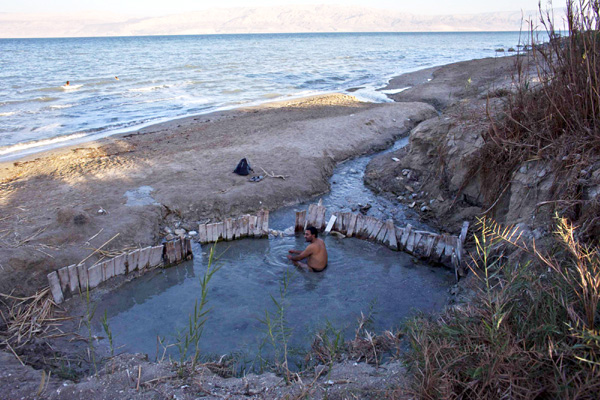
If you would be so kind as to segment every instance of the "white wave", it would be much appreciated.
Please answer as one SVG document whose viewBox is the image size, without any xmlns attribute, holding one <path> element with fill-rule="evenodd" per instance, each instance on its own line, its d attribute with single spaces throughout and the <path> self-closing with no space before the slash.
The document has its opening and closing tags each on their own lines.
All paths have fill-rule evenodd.
<svg viewBox="0 0 600 400">
<path fill-rule="evenodd" d="M 69 108 L 74 106 L 74 104 L 66 104 L 62 105 L 53 105 L 48 108 L 52 109 L 60 109 Z"/>
<path fill-rule="evenodd" d="M 4 117 L 9 116 L 16 114 L 16 112 L 6 112 L 4 113 L 0 113 L 0 117 Z"/>
<path fill-rule="evenodd" d="M 18 152 L 25 150 L 59 143 L 69 141 L 87 136 L 83 133 L 78 133 L 74 134 L 39 140 L 35 141 L 20 143 L 8 146 L 0 147 L 0 155 L 5 155 Z"/>
<path fill-rule="evenodd" d="M 403 87 L 405 88 L 393 89 L 386 90 L 382 90 L 379 92 L 386 94 L 397 94 L 402 92 L 410 88 L 411 87 Z"/>
<path fill-rule="evenodd" d="M 82 87 L 84 85 L 64 85 L 60 87 L 65 91 L 73 91 L 78 89 Z"/>
<path fill-rule="evenodd" d="M 155 90 L 163 89 L 164 88 L 168 88 L 168 86 L 166 85 L 160 85 L 158 86 L 154 86 L 144 87 L 140 88 L 128 89 L 129 92 L 147 92 Z"/>
<path fill-rule="evenodd" d="M 41 132 L 45 132 L 53 130 L 60 127 L 62 125 L 59 123 L 53 123 L 55 124 L 51 124 L 32 129 L 32 131 Z"/>
</svg>

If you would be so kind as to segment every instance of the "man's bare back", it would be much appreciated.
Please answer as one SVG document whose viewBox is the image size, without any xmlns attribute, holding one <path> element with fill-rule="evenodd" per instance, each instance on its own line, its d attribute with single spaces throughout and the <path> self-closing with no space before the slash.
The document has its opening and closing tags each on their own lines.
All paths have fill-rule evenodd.
<svg viewBox="0 0 600 400">
<path fill-rule="evenodd" d="M 289 250 L 290 254 L 286 257 L 291 260 L 295 266 L 302 267 L 314 272 L 319 272 L 324 270 L 327 266 L 328 260 L 328 256 L 324 241 L 317 237 L 318 231 L 312 227 L 307 227 L 304 236 L 306 241 L 310 243 L 305 250 L 301 251 L 297 250 Z M 308 258 L 306 264 L 299 261 Z M 297 254 L 294 256 L 291 254 Z"/>
</svg>

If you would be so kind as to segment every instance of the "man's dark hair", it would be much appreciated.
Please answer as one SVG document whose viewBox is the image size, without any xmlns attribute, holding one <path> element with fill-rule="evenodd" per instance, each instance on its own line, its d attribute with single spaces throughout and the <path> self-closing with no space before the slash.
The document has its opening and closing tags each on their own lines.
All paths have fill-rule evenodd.
<svg viewBox="0 0 600 400">
<path fill-rule="evenodd" d="M 306 229 L 307 230 L 311 232 L 311 234 L 315 236 L 316 237 L 318 237 L 318 230 L 313 226 L 307 226 Z"/>
</svg>

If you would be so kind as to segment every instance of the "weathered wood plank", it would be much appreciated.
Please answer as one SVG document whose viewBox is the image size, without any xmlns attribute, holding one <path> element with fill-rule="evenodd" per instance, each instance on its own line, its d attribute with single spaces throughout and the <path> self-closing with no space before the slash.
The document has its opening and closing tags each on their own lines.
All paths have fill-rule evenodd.
<svg viewBox="0 0 600 400">
<path fill-rule="evenodd" d="M 142 270 L 148 267 L 152 248 L 153 247 L 149 246 L 140 250 L 139 255 L 138 266 L 138 270 Z"/>
<path fill-rule="evenodd" d="M 255 215 L 251 215 L 248 219 L 248 237 L 254 237 L 254 232 L 256 232 L 256 225 L 258 222 L 258 217 Z"/>
<path fill-rule="evenodd" d="M 411 233 L 412 229 L 413 228 L 411 224 L 407 224 L 406 228 L 404 228 L 404 231 L 402 237 L 400 241 L 402 248 L 404 248 L 404 250 L 407 246 L 408 239 Z"/>
<path fill-rule="evenodd" d="M 305 227 L 306 221 L 306 210 L 301 210 L 303 211 L 297 211 L 296 213 L 295 226 L 294 231 L 297 232 L 303 232 Z"/>
<path fill-rule="evenodd" d="M 61 304 L 64 300 L 64 296 L 62 291 L 61 286 L 60 280 L 56 271 L 53 271 L 47 275 L 48 280 L 51 292 L 53 297 L 56 304 Z"/>
<path fill-rule="evenodd" d="M 333 225 L 329 230 L 329 231 L 334 230 L 338 232 L 342 232 L 342 213 L 336 212 L 332 214 L 332 217 L 335 217 Z M 328 223 L 327 225 L 326 223 L 326 231 L 327 229 Z M 331 217 L 329 221 L 330 223 L 331 221 Z"/>
<path fill-rule="evenodd" d="M 393 250 L 398 250 L 398 246 L 396 236 L 396 229 L 394 225 L 394 223 L 392 219 L 388 219 L 385 224 L 386 224 L 386 233 L 383 240 L 384 245 Z"/>
<path fill-rule="evenodd" d="M 165 256 L 166 266 L 172 266 L 176 264 L 177 260 L 175 249 L 175 245 L 173 241 L 169 241 L 164 243 L 165 249 Z M 212 230 L 212 227 L 208 229 Z"/>
<path fill-rule="evenodd" d="M 306 220 L 306 224 L 305 228 L 308 226 L 314 226 L 316 225 L 317 213 L 318 209 L 317 208 L 318 206 L 314 204 L 310 204 L 308 210 L 308 214 Z"/>
<path fill-rule="evenodd" d="M 412 230 L 408 236 L 406 247 L 406 251 L 412 254 L 414 254 L 415 243 L 416 235 Z"/>
<path fill-rule="evenodd" d="M 375 241 L 377 241 L 378 235 L 384 225 L 384 223 L 378 219 L 374 217 L 369 217 L 371 221 L 369 229 L 369 239 Z"/>
<path fill-rule="evenodd" d="M 152 249 L 149 262 L 150 267 L 157 267 L 162 266 L 164 265 L 163 256 L 164 250 L 164 246 L 162 245 L 158 245 L 160 246 L 153 246 Z M 116 267 L 115 270 L 116 272 Z"/>
<path fill-rule="evenodd" d="M 441 259 L 443 255 L 445 247 L 445 237 L 439 234 L 438 239 L 436 245 L 433 251 L 432 258 L 433 261 L 439 262 Z"/>
<path fill-rule="evenodd" d="M 355 231 L 357 220 L 357 214 L 352 213 L 351 212 L 349 221 L 347 225 L 346 232 L 345 234 L 349 237 L 351 237 L 355 235 L 356 229 Z"/>
<path fill-rule="evenodd" d="M 102 265 L 102 281 L 106 281 L 114 277 L 115 273 L 115 264 L 114 259 L 109 259 L 111 260 L 105 261 Z"/>
<path fill-rule="evenodd" d="M 241 217 L 240 234 L 240 238 L 244 238 L 249 236 L 249 215 L 244 215 Z"/>
<path fill-rule="evenodd" d="M 64 293 L 68 290 L 70 285 L 70 281 L 68 267 L 64 267 L 60 269 L 57 272 L 61 287 L 61 291 Z"/>
<path fill-rule="evenodd" d="M 77 266 L 77 270 L 79 281 L 79 285 L 81 290 L 84 291 L 88 288 L 88 280 L 87 267 L 83 264 L 78 264 Z"/>
<path fill-rule="evenodd" d="M 396 238 L 398 245 L 398 249 L 401 250 L 405 250 L 405 247 L 401 242 L 404 235 L 405 229 L 400 227 L 395 227 Z"/>
<path fill-rule="evenodd" d="M 80 289 L 79 278 L 77 266 L 75 264 L 68 266 L 69 280 L 69 289 L 72 295 L 73 294 L 77 294 Z"/>
<path fill-rule="evenodd" d="M 261 230 L 261 237 L 268 237 L 269 229 L 269 210 L 264 210 L 263 213 L 262 225 Z"/>
<path fill-rule="evenodd" d="M 462 227 L 461 232 L 459 238 L 459 240 L 463 246 L 467 236 L 469 226 L 469 222 L 468 221 L 464 221 Z"/>
<path fill-rule="evenodd" d="M 223 221 L 218 223 L 216 223 L 216 240 L 223 240 L 225 236 L 225 229 Z"/>
<path fill-rule="evenodd" d="M 117 275 L 121 275 L 125 274 L 127 270 L 126 267 L 126 254 L 122 254 L 114 258 L 115 268 L 115 276 Z"/>
<path fill-rule="evenodd" d="M 138 269 L 139 253 L 139 249 L 131 252 L 127 254 L 127 269 L 128 273 L 130 273 Z"/>
<path fill-rule="evenodd" d="M 327 234 L 330 232 L 335 225 L 337 220 L 338 220 L 338 218 L 335 214 L 331 216 L 329 221 L 325 229 L 324 233 Z"/>
<path fill-rule="evenodd" d="M 175 250 L 174 249 L 175 255 L 175 264 L 177 264 L 183 261 L 184 257 L 183 256 L 183 247 L 181 239 L 177 239 L 173 241 L 174 246 Z"/>
<path fill-rule="evenodd" d="M 387 229 L 387 224 L 380 220 L 378 220 L 379 226 L 380 224 L 379 231 L 375 239 L 378 243 L 384 243 L 388 228 Z"/>
<path fill-rule="evenodd" d="M 214 242 L 213 233 L 213 228 L 214 224 L 212 223 L 208 223 L 210 224 L 206 224 L 206 228 L 207 232 L 206 242 L 209 243 Z"/>
<path fill-rule="evenodd" d="M 97 264 L 88 268 L 88 280 L 90 289 L 92 289 L 98 286 L 102 281 L 102 279 L 103 269 L 101 264 Z"/>
<path fill-rule="evenodd" d="M 427 243 L 426 244 L 426 249 L 424 255 L 427 259 L 431 257 L 432 250 L 435 243 L 436 236 L 432 234 L 429 234 L 426 239 Z"/>
<path fill-rule="evenodd" d="M 260 238 L 261 237 L 261 233 L 263 220 L 264 215 L 260 209 L 259 212 L 257 214 L 257 220 L 253 236 L 256 238 Z"/>
<path fill-rule="evenodd" d="M 316 216 L 315 225 L 312 225 L 320 231 L 323 231 L 325 226 L 325 221 L 326 207 L 322 206 L 317 206 Z"/>
<path fill-rule="evenodd" d="M 224 223 L 224 240 L 229 241 L 233 240 L 234 237 L 233 220 L 232 218 L 227 218 Z"/>
<path fill-rule="evenodd" d="M 207 243 L 207 235 L 206 224 L 199 224 L 198 231 L 198 242 L 202 244 Z"/>
</svg>

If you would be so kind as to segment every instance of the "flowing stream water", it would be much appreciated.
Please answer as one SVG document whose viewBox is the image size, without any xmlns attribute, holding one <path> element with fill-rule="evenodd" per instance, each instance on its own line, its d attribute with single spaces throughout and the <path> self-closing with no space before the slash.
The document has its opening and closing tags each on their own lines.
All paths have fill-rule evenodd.
<svg viewBox="0 0 600 400">
<path fill-rule="evenodd" d="M 293 349 L 308 349 L 316 333 L 328 325 L 342 332 L 346 338 L 352 337 L 361 313 L 371 316 L 371 329 L 376 332 L 395 328 L 416 311 L 439 311 L 446 303 L 448 287 L 453 284 L 453 276 L 449 271 L 424 264 L 405 253 L 392 251 L 381 245 L 352 238 L 323 237 L 329 252 L 329 266 L 323 273 L 310 273 L 297 270 L 286 258 L 288 249 L 305 247 L 304 238 L 299 236 L 262 239 L 247 239 L 216 244 L 215 251 L 219 258 L 215 265 L 220 267 L 209 283 L 208 300 L 209 315 L 200 342 L 203 355 L 241 354 L 241 365 L 249 366 L 260 355 L 268 357 L 273 354 L 269 345 L 264 345 L 266 336 L 265 312 L 274 313 L 276 309 L 273 299 L 281 302 L 280 294 L 287 279 L 286 293 L 283 302 L 287 326 L 291 328 L 290 345 Z M 194 260 L 156 273 L 149 273 L 102 296 L 98 302 L 94 327 L 98 336 L 105 336 L 99 319 L 106 313 L 118 352 L 145 352 L 152 358 L 161 356 L 164 350 L 156 338 L 163 338 L 165 343 L 175 343 L 176 334 L 188 328 L 190 315 L 201 292 L 200 279 L 206 271 L 210 246 L 193 244 Z M 361 204 L 371 204 L 368 214 L 380 218 L 393 218 L 398 225 L 410 224 L 426 228 L 415 217 L 411 218 L 403 207 L 376 195 L 363 184 L 364 168 L 372 156 L 363 156 L 338 165 L 331 179 L 331 191 L 320 199 L 329 211 L 349 211 Z M 294 210 L 306 209 L 308 203 L 283 208 L 271 213 L 271 228 L 284 229 L 294 224 Z M 408 139 L 401 139 L 390 151 L 405 145 Z M 177 351 L 172 346 L 166 353 L 177 357 Z M 298 361 L 301 356 L 291 358 Z"/>
</svg>

